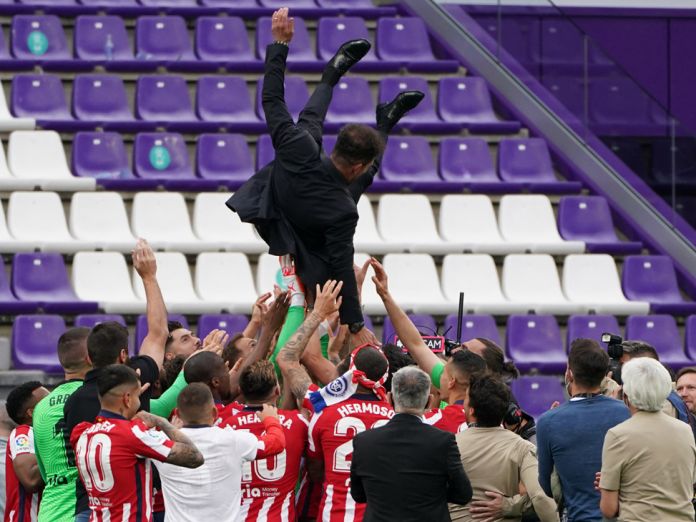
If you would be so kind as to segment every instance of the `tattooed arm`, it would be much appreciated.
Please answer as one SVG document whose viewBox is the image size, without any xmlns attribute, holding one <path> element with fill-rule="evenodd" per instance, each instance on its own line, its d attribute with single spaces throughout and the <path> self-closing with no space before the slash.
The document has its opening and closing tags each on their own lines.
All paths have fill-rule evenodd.
<svg viewBox="0 0 696 522">
<path fill-rule="evenodd" d="M 204 464 L 204 457 L 190 439 L 185 434 L 175 427 L 167 419 L 142 411 L 135 416 L 139 419 L 149 428 L 158 428 L 175 443 L 164 462 L 183 467 L 192 468 L 196 468 Z"/>
</svg>

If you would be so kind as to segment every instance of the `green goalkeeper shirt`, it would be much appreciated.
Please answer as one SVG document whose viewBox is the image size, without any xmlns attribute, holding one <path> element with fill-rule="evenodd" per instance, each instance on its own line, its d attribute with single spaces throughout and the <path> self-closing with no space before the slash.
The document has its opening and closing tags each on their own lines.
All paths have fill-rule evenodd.
<svg viewBox="0 0 696 522">
<path fill-rule="evenodd" d="M 75 485 L 78 475 L 75 465 L 73 450 L 69 442 L 69 434 L 64 434 L 64 406 L 71 394 L 84 384 L 82 380 L 70 380 L 60 384 L 46 397 L 36 405 L 33 415 L 33 425 L 35 450 L 40 471 L 45 484 L 40 504 L 38 522 L 73 522 L 75 515 L 76 492 Z"/>
</svg>

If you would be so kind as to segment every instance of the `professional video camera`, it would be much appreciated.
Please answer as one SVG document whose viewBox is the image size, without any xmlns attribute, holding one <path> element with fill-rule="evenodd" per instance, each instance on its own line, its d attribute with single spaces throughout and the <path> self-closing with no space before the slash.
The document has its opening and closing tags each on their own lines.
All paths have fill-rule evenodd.
<svg viewBox="0 0 696 522">
<path fill-rule="evenodd" d="M 601 339 L 607 346 L 607 351 L 610 358 L 610 370 L 612 373 L 612 378 L 617 384 L 622 385 L 621 374 L 621 365 L 622 367 L 621 359 L 623 355 L 623 340 L 621 336 L 616 335 L 609 333 L 603 333 Z"/>
</svg>

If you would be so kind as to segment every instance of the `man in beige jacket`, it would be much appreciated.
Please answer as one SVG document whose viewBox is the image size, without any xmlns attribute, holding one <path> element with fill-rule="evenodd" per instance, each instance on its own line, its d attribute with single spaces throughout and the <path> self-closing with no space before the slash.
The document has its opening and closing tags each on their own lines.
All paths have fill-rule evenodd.
<svg viewBox="0 0 696 522">
<path fill-rule="evenodd" d="M 521 485 L 530 498 L 537 515 L 542 522 L 557 522 L 559 518 L 554 500 L 546 496 L 538 482 L 538 466 L 535 446 L 517 435 L 501 426 L 504 415 L 511 400 L 508 387 L 493 376 L 483 376 L 472 380 L 464 405 L 470 428 L 456 436 L 457 442 L 465 471 L 471 482 L 474 500 L 487 500 L 486 491 L 497 492 L 508 498 L 520 493 Z M 453 521 L 474 521 L 468 507 L 450 505 L 450 514 Z M 506 518 L 505 520 L 521 520 Z"/>
</svg>

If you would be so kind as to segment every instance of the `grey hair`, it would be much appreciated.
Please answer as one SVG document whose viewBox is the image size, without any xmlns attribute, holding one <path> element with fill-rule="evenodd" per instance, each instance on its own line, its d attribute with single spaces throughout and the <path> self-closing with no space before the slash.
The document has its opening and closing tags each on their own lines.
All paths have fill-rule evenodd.
<svg viewBox="0 0 696 522">
<path fill-rule="evenodd" d="M 665 401 L 673 389 L 670 375 L 661 363 L 651 358 L 639 357 L 628 361 L 623 365 L 622 370 L 623 389 L 631 404 L 640 411 L 655 412 L 661 410 Z"/>
<path fill-rule="evenodd" d="M 425 372 L 414 366 L 408 366 L 401 369 L 394 374 L 392 379 L 391 390 L 396 411 L 419 411 L 421 414 L 425 409 L 429 400 L 430 386 L 430 378 Z"/>
</svg>

